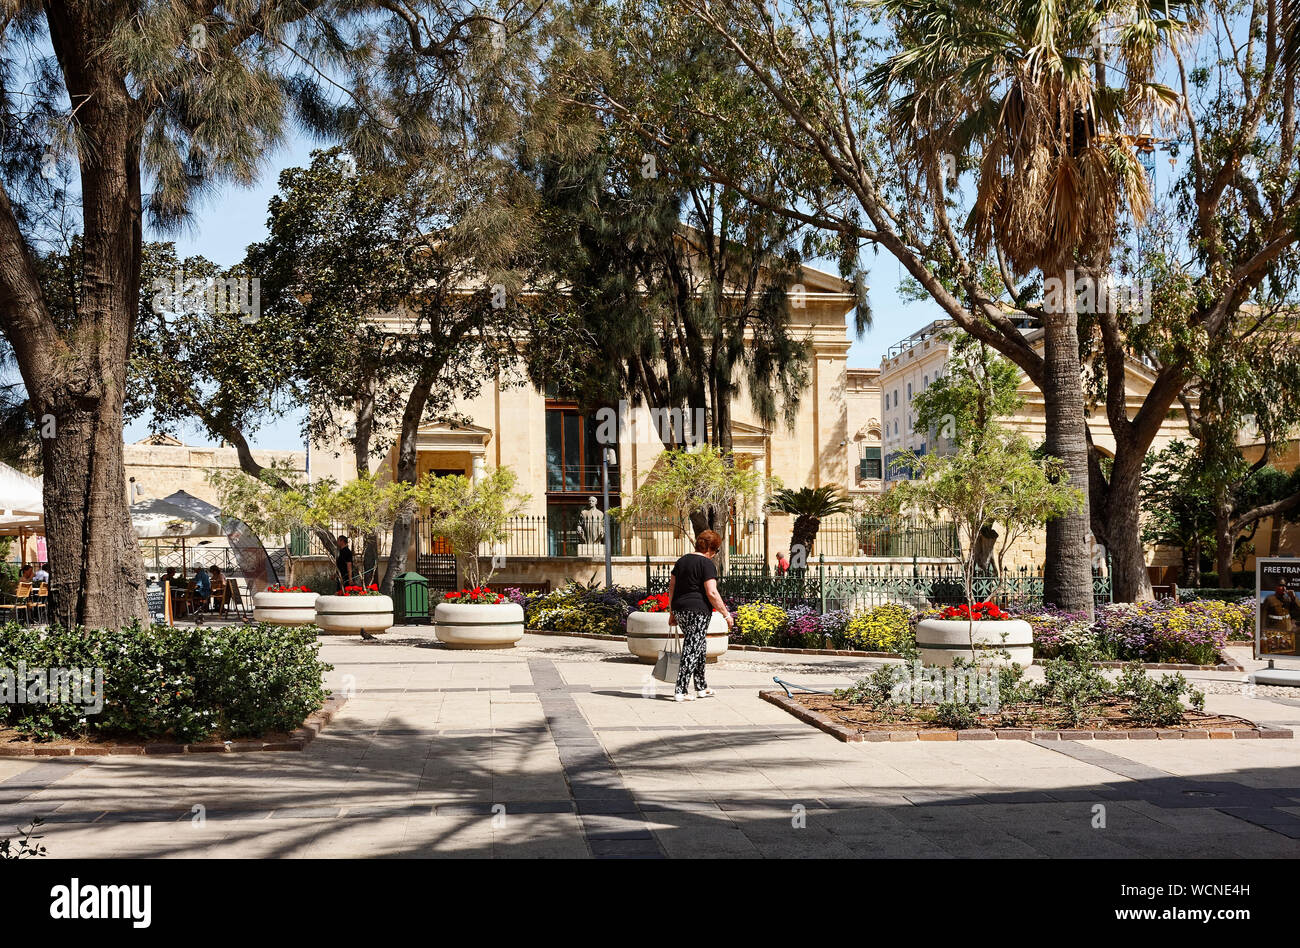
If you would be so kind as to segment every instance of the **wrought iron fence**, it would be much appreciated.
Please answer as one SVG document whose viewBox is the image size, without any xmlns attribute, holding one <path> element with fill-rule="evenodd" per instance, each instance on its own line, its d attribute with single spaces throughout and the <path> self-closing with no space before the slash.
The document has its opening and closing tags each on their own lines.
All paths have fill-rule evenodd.
<svg viewBox="0 0 1300 948">
<path fill-rule="evenodd" d="M 554 510 L 544 515 L 518 516 L 510 518 L 507 525 L 508 539 L 494 549 L 484 551 L 484 555 L 502 555 L 508 558 L 604 557 L 605 545 L 602 535 L 603 518 L 584 520 L 582 508 Z M 623 521 L 611 516 L 609 535 L 612 556 L 678 556 L 694 548 L 691 534 L 675 521 L 646 519 Z M 765 524 L 757 521 L 733 526 L 728 537 L 730 551 L 733 555 L 761 562 L 764 548 L 763 535 Z M 451 548 L 433 531 L 431 522 L 423 518 L 416 518 L 417 557 L 449 554 Z"/>
<path fill-rule="evenodd" d="M 849 515 L 834 515 L 821 520 L 812 553 L 833 557 L 873 556 L 888 557 L 950 558 L 960 556 L 960 545 L 955 525 L 949 522 L 938 522 L 921 518 L 860 517 Z"/>
<path fill-rule="evenodd" d="M 902 568 L 894 566 L 836 567 L 819 562 L 816 566 L 778 576 L 765 566 L 756 568 L 731 563 L 719 582 L 719 590 L 725 599 L 735 603 L 761 601 L 777 603 L 788 608 L 802 604 L 822 612 L 840 609 L 865 609 L 888 603 L 898 603 L 917 608 L 957 605 L 966 601 L 960 567 L 949 564 L 916 564 Z M 976 601 L 993 601 L 1003 608 L 1043 605 L 1043 579 L 1041 569 L 1025 567 L 995 575 L 981 575 L 972 584 Z M 647 564 L 647 582 L 651 593 L 662 593 L 668 589 L 671 566 Z M 1093 573 L 1094 600 L 1098 603 L 1111 602 L 1112 591 L 1110 575 L 1095 569 Z"/>
</svg>

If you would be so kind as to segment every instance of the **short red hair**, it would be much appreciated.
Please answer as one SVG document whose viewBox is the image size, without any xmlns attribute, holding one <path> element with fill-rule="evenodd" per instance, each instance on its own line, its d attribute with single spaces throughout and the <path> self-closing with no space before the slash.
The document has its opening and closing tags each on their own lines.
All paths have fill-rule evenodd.
<svg viewBox="0 0 1300 948">
<path fill-rule="evenodd" d="M 698 534 L 695 541 L 695 552 L 711 554 L 720 549 L 722 542 L 722 538 L 717 532 L 710 529 L 706 529 Z"/>
</svg>

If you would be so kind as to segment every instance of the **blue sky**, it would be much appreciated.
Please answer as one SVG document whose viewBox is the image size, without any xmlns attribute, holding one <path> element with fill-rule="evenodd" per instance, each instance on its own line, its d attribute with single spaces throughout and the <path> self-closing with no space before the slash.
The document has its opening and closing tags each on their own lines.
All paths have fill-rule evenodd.
<svg viewBox="0 0 1300 948">
<path fill-rule="evenodd" d="M 314 144 L 304 138 L 293 138 L 268 158 L 256 187 L 228 187 L 195 211 L 194 223 L 185 233 L 168 235 L 146 234 L 146 239 L 174 240 L 180 257 L 201 255 L 221 265 L 232 265 L 242 258 L 247 245 L 266 237 L 267 202 L 276 192 L 279 173 L 285 168 L 308 165 Z M 878 367 L 883 352 L 893 343 L 942 314 L 933 302 L 903 302 L 896 291 L 904 271 L 890 255 L 883 254 L 869 256 L 871 297 L 874 325 L 861 340 L 853 340 L 848 362 L 851 367 Z M 301 447 L 300 419 L 296 414 L 266 425 L 249 439 L 257 449 L 295 449 Z M 205 444 L 209 440 L 197 424 L 185 430 L 169 432 L 192 444 Z M 126 425 L 125 438 L 135 442 L 149 433 L 146 419 Z M 834 266 L 816 262 L 820 267 L 834 271 Z"/>
</svg>

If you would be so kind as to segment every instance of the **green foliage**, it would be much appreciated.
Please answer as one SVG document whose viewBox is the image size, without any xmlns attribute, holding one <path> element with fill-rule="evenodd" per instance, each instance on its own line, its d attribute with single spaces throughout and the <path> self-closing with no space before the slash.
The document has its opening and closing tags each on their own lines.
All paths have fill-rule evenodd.
<svg viewBox="0 0 1300 948">
<path fill-rule="evenodd" d="M 509 536 L 507 528 L 509 518 L 521 512 L 529 499 L 529 495 L 517 493 L 515 489 L 517 478 L 513 471 L 505 467 L 497 467 L 477 481 L 462 475 L 427 476 L 418 483 L 411 495 L 417 503 L 428 508 L 428 517 L 432 534 L 445 538 L 460 562 L 465 586 L 474 589 L 491 579 L 492 569 L 481 582 L 479 560 L 483 546 L 506 542 Z"/>
<path fill-rule="evenodd" d="M 1181 723 L 1185 708 L 1181 697 L 1186 693 L 1189 697 L 1189 703 L 1196 710 L 1204 710 L 1204 693 L 1191 687 L 1182 674 L 1163 675 L 1157 680 L 1147 675 L 1140 662 L 1135 662 L 1125 666 L 1115 685 L 1115 692 L 1129 699 L 1129 717 L 1140 727 L 1169 727 Z"/>
<path fill-rule="evenodd" d="M 986 344 L 965 333 L 954 332 L 945 373 L 936 377 L 928 386 L 914 395 L 911 403 L 916 413 L 915 428 L 930 433 L 930 443 L 938 439 L 954 445 L 970 440 L 981 441 L 986 435 L 993 434 L 998 419 L 1013 415 L 1023 406 L 1024 399 L 1019 395 L 1020 371 L 1014 364 L 992 352 Z"/>
<path fill-rule="evenodd" d="M 1060 712 L 1067 727 L 1075 728 L 1099 717 L 1102 702 L 1111 692 L 1110 682 L 1094 665 L 1089 657 L 1081 655 L 1073 659 L 1058 658 L 1049 660 L 1044 666 L 1044 679 L 1039 692 L 1042 699 Z"/>
<path fill-rule="evenodd" d="M 335 486 L 328 478 L 309 482 L 286 466 L 267 468 L 259 478 L 239 470 L 213 469 L 206 475 L 217 496 L 217 503 L 224 517 L 243 521 L 264 542 L 277 545 L 294 532 L 311 528 L 320 523 L 320 507 Z M 286 545 L 286 583 L 294 584 L 295 561 L 291 545 Z"/>
<path fill-rule="evenodd" d="M 617 515 L 623 520 L 668 518 L 677 521 L 683 531 L 687 531 L 691 515 L 699 511 L 728 511 L 736 504 L 754 496 L 760 484 L 760 477 L 753 468 L 739 466 L 731 452 L 708 445 L 702 445 L 695 450 L 667 450 L 634 495 L 618 509 Z M 719 532 L 725 531 L 725 522 L 720 522 Z"/>
<path fill-rule="evenodd" d="M 21 661 L 27 669 L 74 668 L 103 670 L 104 706 L 100 714 L 87 714 L 85 706 L 68 704 L 0 704 L 0 722 L 35 740 L 88 737 L 193 742 L 215 737 L 224 739 L 292 731 L 325 700 L 322 675 L 333 667 L 318 660 L 319 645 L 314 628 L 264 625 L 193 628 L 134 625 L 119 629 L 22 628 L 11 623 L 0 636 L 0 668 L 16 669 Z"/>
<path fill-rule="evenodd" d="M 856 682 L 851 688 L 834 690 L 835 698 L 846 700 L 851 704 L 864 706 L 874 713 L 881 715 L 882 720 L 889 721 L 900 715 L 905 705 L 894 700 L 894 690 L 905 675 L 906 667 L 895 665 L 882 665 L 874 670 L 870 675 Z"/>
<path fill-rule="evenodd" d="M 852 503 L 841 489 L 831 486 L 822 486 L 816 488 L 806 487 L 795 489 L 783 488 L 773 493 L 767 504 L 768 509 L 793 515 L 797 517 L 804 516 L 820 519 L 834 515 L 849 512 L 852 508 Z"/>
<path fill-rule="evenodd" d="M 1069 481 L 1068 475 L 1057 460 L 1036 458 L 1026 438 L 991 425 L 981 438 L 964 441 L 953 454 L 918 456 L 908 451 L 896 464 L 916 472 L 919 479 L 901 481 L 885 495 L 895 511 L 916 510 L 939 519 L 949 519 L 956 525 L 966 553 L 962 566 L 967 604 L 973 605 L 972 581 L 975 575 L 977 539 L 987 524 L 998 523 L 1003 526 L 999 559 L 1015 538 L 1082 507 L 1084 493 Z"/>
<path fill-rule="evenodd" d="M 581 39 L 562 48 L 547 62 L 567 135 L 549 142 L 534 164 L 549 224 L 545 266 L 560 315 L 547 321 L 550 345 L 529 351 L 530 371 L 538 386 L 552 386 L 592 408 L 623 398 L 658 408 L 711 409 L 690 438 L 729 448 L 732 402 L 743 389 L 759 422 L 792 424 L 809 381 L 810 352 L 796 311 L 807 304 L 798 264 L 802 248 L 813 241 L 801 223 L 779 213 L 789 175 L 798 175 L 801 161 L 797 152 L 767 148 L 759 130 L 717 99 L 747 103 L 739 59 L 725 40 L 671 4 L 629 5 L 594 3 L 576 7 Z M 701 174 L 696 135 L 726 144 L 713 154 L 727 167 L 724 175 Z M 611 103 L 615 122 L 590 107 L 591 101 Z M 661 435 L 666 445 L 680 446 L 688 440 L 680 432 Z M 864 325 L 869 319 L 865 306 L 857 314 Z"/>
<path fill-rule="evenodd" d="M 942 701 L 936 705 L 934 713 L 934 720 L 943 727 L 960 730 L 975 727 L 979 724 L 978 711 L 976 706 L 966 701 L 954 701 Z"/>
</svg>

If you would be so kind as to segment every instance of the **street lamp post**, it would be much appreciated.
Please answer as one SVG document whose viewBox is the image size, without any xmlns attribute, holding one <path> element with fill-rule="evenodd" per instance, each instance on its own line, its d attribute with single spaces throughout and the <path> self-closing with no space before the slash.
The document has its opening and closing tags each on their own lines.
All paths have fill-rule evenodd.
<svg viewBox="0 0 1300 948">
<path fill-rule="evenodd" d="M 612 586 L 611 519 L 609 501 L 609 473 L 610 459 L 613 449 L 604 448 L 601 453 L 603 507 L 605 576 L 605 586 L 608 591 Z"/>
</svg>

